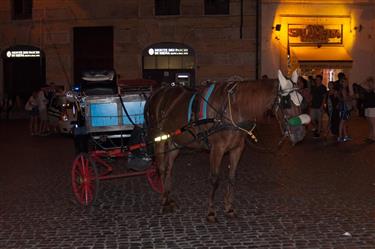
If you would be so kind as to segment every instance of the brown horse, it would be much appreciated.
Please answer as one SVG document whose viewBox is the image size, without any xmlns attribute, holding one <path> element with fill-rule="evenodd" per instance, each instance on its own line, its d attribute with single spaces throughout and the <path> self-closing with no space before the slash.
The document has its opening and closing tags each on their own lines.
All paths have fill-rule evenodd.
<svg viewBox="0 0 375 249">
<path fill-rule="evenodd" d="M 219 173 L 223 155 L 228 153 L 230 162 L 228 179 L 224 199 L 224 212 L 229 217 L 236 217 L 233 205 L 235 177 L 236 169 L 245 146 L 245 140 L 255 126 L 256 122 L 264 117 L 264 113 L 273 107 L 281 121 L 280 123 L 284 133 L 289 135 L 294 144 L 304 138 L 304 126 L 294 126 L 292 131 L 287 121 L 291 117 L 299 115 L 298 103 L 294 103 L 297 95 L 297 100 L 301 100 L 301 96 L 295 93 L 292 83 L 279 73 L 280 85 L 277 80 L 232 82 L 216 84 L 196 91 L 177 86 L 160 88 L 151 95 L 145 110 L 149 136 L 156 140 L 154 148 L 155 158 L 164 187 L 162 195 L 162 212 L 171 212 L 176 208 L 176 204 L 170 196 L 172 189 L 172 170 L 174 162 L 182 147 L 198 149 L 207 149 L 210 153 L 210 181 L 212 188 L 209 195 L 207 220 L 211 222 L 216 222 L 216 213 L 214 205 L 214 197 L 219 184 Z M 286 105 L 281 103 L 284 97 L 290 100 Z M 200 116 L 203 111 L 204 117 Z"/>
</svg>

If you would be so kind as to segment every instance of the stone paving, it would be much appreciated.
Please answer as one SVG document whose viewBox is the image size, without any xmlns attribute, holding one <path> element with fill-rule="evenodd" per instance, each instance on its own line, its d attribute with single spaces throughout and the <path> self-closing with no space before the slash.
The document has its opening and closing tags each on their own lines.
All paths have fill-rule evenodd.
<svg viewBox="0 0 375 249">
<path fill-rule="evenodd" d="M 175 166 L 174 193 L 180 207 L 175 214 L 160 215 L 159 195 L 151 190 L 145 177 L 126 178 L 101 182 L 97 204 L 90 208 L 83 208 L 76 204 L 70 186 L 70 172 L 74 151 L 71 139 L 63 136 L 31 137 L 27 134 L 27 121 L 0 121 L 0 149 L 1 153 L 0 174 L 0 249 L 35 248 L 78 248 L 82 249 L 101 248 L 266 248 L 375 248 L 375 144 L 367 145 L 362 142 L 366 131 L 366 122 L 356 117 L 350 124 L 354 141 L 340 144 L 324 139 L 313 140 L 309 134 L 304 142 L 294 147 L 286 144 L 275 153 L 267 153 L 258 148 L 250 148 L 246 150 L 239 167 L 235 203 L 239 218 L 231 220 L 224 217 L 221 187 L 217 196 L 218 224 L 208 224 L 205 219 L 209 187 L 208 180 L 208 158 L 206 153 L 185 152 L 178 159 Z M 263 147 L 275 148 L 279 132 L 275 126 L 266 125 L 257 133 Z"/>
</svg>

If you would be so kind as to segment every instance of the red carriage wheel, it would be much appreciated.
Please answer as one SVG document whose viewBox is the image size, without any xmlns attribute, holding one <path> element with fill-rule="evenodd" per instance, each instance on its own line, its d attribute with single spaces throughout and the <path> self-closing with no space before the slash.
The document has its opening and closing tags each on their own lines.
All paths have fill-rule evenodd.
<svg viewBox="0 0 375 249">
<path fill-rule="evenodd" d="M 87 206 L 92 205 L 95 201 L 99 187 L 98 175 L 95 163 L 93 159 L 86 153 L 80 153 L 75 159 L 73 163 L 72 172 L 72 188 L 76 198 L 81 205 Z"/>
<path fill-rule="evenodd" d="M 163 191 L 163 184 L 160 176 L 154 163 L 153 163 L 149 169 L 147 171 L 147 179 L 150 185 L 154 191 L 158 193 L 162 193 Z"/>
</svg>

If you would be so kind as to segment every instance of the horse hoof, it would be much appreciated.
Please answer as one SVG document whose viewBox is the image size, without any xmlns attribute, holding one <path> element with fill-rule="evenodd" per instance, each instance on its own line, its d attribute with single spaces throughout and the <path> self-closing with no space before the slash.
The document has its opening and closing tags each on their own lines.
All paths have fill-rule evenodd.
<svg viewBox="0 0 375 249">
<path fill-rule="evenodd" d="M 162 208 L 161 214 L 162 212 L 162 214 L 173 213 L 175 210 L 175 205 L 174 205 L 170 203 L 168 205 L 164 205 Z"/>
<path fill-rule="evenodd" d="M 218 221 L 215 214 L 211 213 L 207 215 L 207 218 L 206 218 L 209 223 L 217 223 Z"/>
<path fill-rule="evenodd" d="M 237 218 L 237 215 L 233 209 L 230 210 L 225 212 L 225 214 L 227 218 L 232 218 L 230 219 L 234 218 Z"/>
<path fill-rule="evenodd" d="M 161 211 L 162 214 L 166 214 L 174 212 L 173 211 L 171 207 L 167 206 L 168 207 L 163 207 Z"/>
<path fill-rule="evenodd" d="M 178 204 L 174 201 L 172 201 L 174 200 L 170 201 L 169 206 L 175 210 L 175 209 L 179 209 L 179 208 Z"/>
</svg>

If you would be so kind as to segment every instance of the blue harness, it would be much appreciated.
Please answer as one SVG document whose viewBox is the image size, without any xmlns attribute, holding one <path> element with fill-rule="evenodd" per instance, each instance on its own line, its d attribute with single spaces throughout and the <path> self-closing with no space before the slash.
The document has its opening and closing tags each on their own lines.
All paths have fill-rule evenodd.
<svg viewBox="0 0 375 249">
<path fill-rule="evenodd" d="M 215 87 L 215 84 L 211 84 L 208 88 L 205 89 L 205 93 L 203 94 L 202 99 L 196 101 L 200 102 L 199 105 L 199 109 L 197 113 L 199 114 L 198 117 L 199 120 L 206 119 L 207 119 L 207 111 L 208 101 Z M 196 92 L 195 94 L 193 94 L 189 101 L 188 110 L 188 122 L 192 121 L 191 120 L 192 115 L 193 111 L 193 104 L 196 98 L 197 94 Z"/>
</svg>

